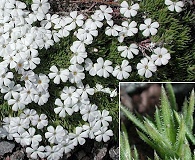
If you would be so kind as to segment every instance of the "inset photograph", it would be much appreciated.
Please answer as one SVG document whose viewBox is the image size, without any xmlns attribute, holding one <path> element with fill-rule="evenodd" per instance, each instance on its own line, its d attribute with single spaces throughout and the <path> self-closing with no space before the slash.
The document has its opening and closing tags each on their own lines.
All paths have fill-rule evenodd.
<svg viewBox="0 0 195 160">
<path fill-rule="evenodd" d="M 151 159 L 160 160 L 180 160 L 178 159 L 187 160 L 194 160 L 195 156 L 195 137 L 194 133 L 195 129 L 194 124 L 194 109 L 195 101 L 194 91 L 195 83 L 124 83 L 120 83 L 120 160 L 146 160 Z"/>
</svg>

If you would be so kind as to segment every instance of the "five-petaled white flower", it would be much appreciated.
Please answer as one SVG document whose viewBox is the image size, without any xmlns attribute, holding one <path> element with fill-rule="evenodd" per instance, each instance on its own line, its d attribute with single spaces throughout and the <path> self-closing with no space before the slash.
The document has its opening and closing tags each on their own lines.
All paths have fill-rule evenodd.
<svg viewBox="0 0 195 160">
<path fill-rule="evenodd" d="M 27 147 L 26 150 L 26 151 L 30 158 L 35 159 L 39 158 L 37 157 L 44 158 L 45 156 L 45 152 L 44 154 L 45 148 L 44 146 L 38 146 L 32 145 L 31 147 Z"/>
<path fill-rule="evenodd" d="M 97 137 L 94 139 L 97 139 L 95 140 L 99 142 L 103 140 L 104 142 L 108 142 L 106 141 L 110 140 L 110 137 L 113 136 L 113 131 L 112 130 L 108 130 L 108 128 L 106 127 L 101 127 L 99 131 L 95 132 L 95 134 L 93 134 Z"/>
<path fill-rule="evenodd" d="M 50 79 L 54 79 L 54 83 L 56 84 L 60 84 L 60 79 L 62 82 L 66 82 L 68 80 L 69 76 L 69 70 L 68 69 L 62 70 L 58 70 L 58 69 L 54 64 L 50 69 L 51 72 L 53 72 L 48 74 L 50 75 L 48 75 Z"/>
<path fill-rule="evenodd" d="M 63 138 L 66 134 L 66 133 L 62 126 L 58 125 L 56 128 L 56 129 L 52 126 L 47 127 L 48 132 L 45 133 L 45 137 L 47 138 L 50 143 L 55 144 L 53 143 L 57 144 L 61 142 L 62 142 Z"/>
<path fill-rule="evenodd" d="M 8 102 L 9 105 L 12 105 L 12 110 L 15 111 L 21 110 L 25 108 L 26 103 L 23 98 L 22 96 L 21 98 L 21 93 L 20 95 L 17 91 L 13 96 L 13 99 L 9 99 Z"/>
<path fill-rule="evenodd" d="M 97 108 L 99 108 L 95 105 L 87 105 L 83 106 L 80 110 L 81 115 L 82 113 L 82 118 L 84 121 L 88 121 L 91 122 L 95 120 L 95 118 L 98 114 L 97 113 Z"/>
<path fill-rule="evenodd" d="M 131 36 L 135 35 L 138 31 L 138 28 L 136 28 L 137 24 L 135 21 L 133 21 L 129 23 L 128 21 L 124 21 L 123 23 L 122 21 L 122 25 L 126 30 L 126 34 L 127 36 Z"/>
<path fill-rule="evenodd" d="M 176 10 L 174 11 L 178 12 L 181 12 L 183 7 L 184 7 L 184 3 L 182 1 L 174 2 L 170 0 L 165 0 L 165 4 L 167 5 L 169 10 L 172 11 Z"/>
<path fill-rule="evenodd" d="M 2 86 L 1 90 L 1 94 L 2 93 L 6 94 L 4 95 L 4 99 L 7 100 L 11 99 L 12 96 L 16 94 L 20 91 L 22 90 L 22 88 L 20 84 L 15 85 L 15 84 L 12 80 L 11 83 L 6 87 L 7 86 Z"/>
<path fill-rule="evenodd" d="M 105 110 L 103 110 L 102 113 L 99 111 L 98 110 L 98 114 L 96 118 L 97 122 L 96 123 L 97 126 L 101 126 L 102 125 L 106 127 L 109 126 L 109 123 L 107 123 L 112 121 L 112 117 L 110 116 L 109 115 L 109 111 Z"/>
<path fill-rule="evenodd" d="M 154 62 L 155 60 L 155 65 L 159 66 L 164 65 L 166 65 L 171 57 L 170 56 L 170 55 L 167 50 L 167 49 L 163 47 L 164 48 L 157 47 L 159 48 L 154 49 L 154 53 L 156 54 L 152 54 L 151 57 Z"/>
<path fill-rule="evenodd" d="M 118 32 L 122 31 L 122 27 L 115 24 L 115 26 L 113 20 L 111 20 L 106 22 L 109 24 L 109 27 L 106 27 L 106 29 L 105 34 L 109 36 L 115 36 L 113 37 L 118 36 L 119 33 Z"/>
<path fill-rule="evenodd" d="M 33 0 L 33 5 L 32 3 L 31 7 L 34 12 L 38 11 L 37 12 L 45 14 L 49 11 L 50 7 L 50 3 L 49 5 L 48 0 Z"/>
<path fill-rule="evenodd" d="M 139 8 L 139 4 L 137 3 L 130 6 L 129 5 L 126 1 L 123 1 L 120 6 L 121 6 L 120 11 L 120 13 L 124 15 L 124 16 L 128 18 L 136 16 L 137 12 L 137 11 Z"/>
<path fill-rule="evenodd" d="M 33 126 L 37 126 L 37 129 L 41 129 L 48 125 L 48 123 L 47 116 L 45 114 L 41 114 L 39 117 L 39 115 L 35 115 L 31 121 L 31 122 Z"/>
<path fill-rule="evenodd" d="M 66 104 L 62 102 L 58 97 L 55 101 L 55 105 L 59 106 L 55 108 L 54 111 L 56 114 L 59 114 L 59 117 L 65 117 L 67 112 L 69 114 L 67 115 L 72 115 L 73 113 L 72 104 Z"/>
<path fill-rule="evenodd" d="M 129 46 L 118 46 L 118 51 L 122 52 L 121 55 L 121 57 L 125 57 L 123 58 L 128 57 L 126 58 L 130 59 L 134 58 L 134 55 L 132 54 L 138 55 L 139 52 L 137 44 L 133 43 L 128 47 Z"/>
<path fill-rule="evenodd" d="M 123 60 L 121 66 L 117 65 L 114 70 L 112 74 L 114 74 L 112 75 L 118 78 L 116 79 L 123 80 L 121 79 L 126 79 L 131 75 L 128 73 L 132 71 L 131 66 L 130 66 L 128 61 L 127 60 Z"/>
<path fill-rule="evenodd" d="M 140 30 L 144 30 L 142 34 L 146 37 L 150 36 L 150 35 L 154 36 L 152 35 L 156 35 L 157 31 L 158 26 L 159 28 L 159 23 L 157 22 L 153 22 L 152 24 L 152 19 L 150 18 L 148 18 L 144 20 L 144 23 L 146 24 L 141 24 L 139 28 Z"/>
<path fill-rule="evenodd" d="M 111 66 L 112 64 L 113 63 L 109 60 L 104 61 L 102 57 L 101 57 L 97 59 L 97 63 L 95 64 L 97 72 L 97 75 L 101 77 L 108 78 L 109 77 L 109 73 L 112 73 L 113 71 L 113 67 Z"/>
<path fill-rule="evenodd" d="M 99 18 L 100 17 L 102 21 L 104 18 L 109 21 L 110 19 L 111 21 L 112 16 L 113 15 L 111 15 L 113 11 L 111 7 L 107 7 L 106 5 L 100 5 L 100 10 L 96 10 L 95 12 L 96 16 L 97 14 Z"/>
<path fill-rule="evenodd" d="M 87 141 L 84 139 L 88 137 L 88 131 L 83 131 L 85 130 L 81 127 L 76 127 L 75 131 L 76 129 L 75 133 L 70 133 L 69 135 L 72 140 L 71 141 L 74 146 L 77 146 L 79 142 L 80 145 L 82 145 Z"/>
<path fill-rule="evenodd" d="M 85 78 L 85 74 L 83 73 L 84 69 L 81 65 L 77 64 L 69 66 L 70 73 L 69 78 L 70 82 L 72 83 L 76 83 L 80 82 Z"/>
<path fill-rule="evenodd" d="M 154 63 L 153 61 L 146 59 L 148 58 L 144 58 L 140 61 L 142 62 L 137 64 L 138 74 L 142 76 L 146 75 L 145 76 L 146 78 L 150 78 L 152 76 L 152 72 L 154 72 L 158 69 L 157 68 Z"/>
<path fill-rule="evenodd" d="M 78 97 L 80 96 L 78 92 L 77 92 L 75 87 L 73 86 L 69 86 L 71 87 L 64 87 L 64 88 L 61 95 L 61 99 L 64 100 L 64 104 L 69 105 L 73 105 L 78 102 Z"/>
</svg>

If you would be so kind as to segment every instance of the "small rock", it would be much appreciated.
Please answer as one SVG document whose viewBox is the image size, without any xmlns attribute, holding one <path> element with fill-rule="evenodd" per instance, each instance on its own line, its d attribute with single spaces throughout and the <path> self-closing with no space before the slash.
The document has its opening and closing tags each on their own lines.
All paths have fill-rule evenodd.
<svg viewBox="0 0 195 160">
<path fill-rule="evenodd" d="M 25 158 L 25 154 L 23 150 L 19 150 L 15 152 L 10 156 L 10 160 L 24 160 Z"/>
<path fill-rule="evenodd" d="M 109 151 L 110 158 L 112 158 L 114 160 L 119 160 L 119 147 L 115 148 L 116 147 L 112 147 Z"/>
<path fill-rule="evenodd" d="M 15 148 L 15 144 L 13 142 L 5 141 L 1 141 L 0 144 L 0 155 L 2 155 L 2 156 L 7 153 L 12 152 L 12 150 Z"/>
<path fill-rule="evenodd" d="M 94 160 L 101 160 L 105 157 L 107 152 L 107 148 L 103 147 L 105 148 L 99 149 L 99 151 L 95 157 L 94 156 Z"/>
</svg>

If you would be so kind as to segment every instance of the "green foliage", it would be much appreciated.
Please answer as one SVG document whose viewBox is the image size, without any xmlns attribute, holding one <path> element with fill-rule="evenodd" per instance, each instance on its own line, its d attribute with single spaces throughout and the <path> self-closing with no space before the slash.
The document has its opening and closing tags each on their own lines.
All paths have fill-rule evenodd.
<svg viewBox="0 0 195 160">
<path fill-rule="evenodd" d="M 120 160 L 139 160 L 139 156 L 137 150 L 135 146 L 133 147 L 133 151 L 131 154 L 131 148 L 129 143 L 127 131 L 123 123 L 122 125 L 120 135 Z"/>
<path fill-rule="evenodd" d="M 194 122 L 193 118 L 194 108 L 195 103 L 194 100 L 195 99 L 194 94 L 194 90 L 192 91 L 190 96 L 189 101 L 185 100 L 182 113 L 176 111 L 177 107 L 175 96 L 173 93 L 172 87 L 170 84 L 166 84 L 167 92 L 162 86 L 161 99 L 161 104 L 160 109 L 156 107 L 155 117 L 154 115 L 154 120 L 149 120 L 149 118 L 144 117 L 145 120 L 139 119 L 124 107 L 121 105 L 121 109 L 130 121 L 131 120 L 135 125 L 138 133 L 141 139 L 143 140 L 155 150 L 154 156 L 156 160 L 161 159 L 169 160 L 172 159 L 193 160 L 194 155 L 191 151 L 190 147 L 190 143 L 195 144 L 195 137 L 193 134 L 193 126 Z M 167 94 L 169 97 L 168 99 Z"/>
</svg>

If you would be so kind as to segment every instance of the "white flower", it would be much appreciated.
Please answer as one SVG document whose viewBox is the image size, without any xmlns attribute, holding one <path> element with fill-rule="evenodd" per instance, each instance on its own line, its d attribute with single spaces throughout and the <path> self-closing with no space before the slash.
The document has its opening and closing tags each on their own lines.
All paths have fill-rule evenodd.
<svg viewBox="0 0 195 160">
<path fill-rule="evenodd" d="M 8 132 L 6 131 L 7 130 L 2 127 L 0 127 L 0 138 L 5 138 L 8 134 Z"/>
<path fill-rule="evenodd" d="M 31 144 L 32 142 L 32 146 L 37 146 L 40 144 L 38 143 L 42 141 L 42 136 L 38 134 L 37 136 L 35 133 L 36 132 L 35 128 L 32 127 L 28 129 L 29 137 L 29 143 Z"/>
<path fill-rule="evenodd" d="M 10 127 L 13 132 L 17 132 L 22 133 L 26 130 L 24 129 L 28 129 L 29 127 L 29 120 L 25 119 L 20 119 L 19 117 L 15 117 L 11 119 L 10 122 Z"/>
<path fill-rule="evenodd" d="M 109 111 L 105 110 L 103 110 L 102 113 L 99 111 L 98 110 L 98 115 L 96 119 L 97 120 L 96 124 L 97 126 L 101 126 L 101 124 L 105 127 L 109 126 L 109 123 L 107 123 L 112 121 L 112 117 L 110 116 L 109 115 Z"/>
<path fill-rule="evenodd" d="M 54 77 L 54 83 L 56 84 L 60 84 L 60 80 L 62 80 L 62 82 L 66 82 L 68 80 L 69 76 L 69 70 L 65 69 L 66 70 L 61 70 L 59 71 L 57 67 L 54 65 L 50 68 L 50 71 L 53 72 L 48 74 L 50 75 L 48 75 L 50 79 L 53 79 Z"/>
<path fill-rule="evenodd" d="M 4 117 L 2 121 L 3 128 L 6 128 L 10 126 L 10 123 L 13 117 Z"/>
<path fill-rule="evenodd" d="M 109 25 L 109 27 L 106 27 L 106 29 L 105 34 L 109 36 L 112 36 L 110 35 L 114 36 L 118 36 L 118 32 L 122 31 L 122 27 L 117 25 L 114 25 L 114 24 L 113 20 L 108 21 L 107 22 Z"/>
<path fill-rule="evenodd" d="M 49 78 L 45 75 L 41 73 L 40 73 L 37 80 L 36 85 L 37 89 L 40 91 L 47 90 L 49 86 Z"/>
<path fill-rule="evenodd" d="M 11 127 L 4 127 L 3 125 L 4 130 L 5 128 L 6 138 L 9 140 L 13 140 L 14 139 L 13 136 L 14 132 L 15 133 Z"/>
<path fill-rule="evenodd" d="M 34 97 L 36 93 L 37 95 L 37 92 L 33 86 L 28 84 L 25 84 L 25 88 L 24 86 L 23 89 L 20 93 L 22 98 L 22 100 L 23 98 L 26 103 L 27 104 L 32 103 L 30 102 L 34 101 Z"/>
<path fill-rule="evenodd" d="M 7 53 L 11 53 L 9 52 L 13 50 L 11 48 L 9 42 L 9 41 L 5 39 L 5 38 L 1 36 L 0 39 L 0 52 L 1 50 L 0 55 L 1 57 L 5 57 L 5 56 L 9 54 Z"/>
<path fill-rule="evenodd" d="M 93 26 L 97 28 L 98 26 L 98 28 L 102 28 L 103 24 L 101 21 L 102 20 L 98 15 L 94 14 L 92 16 L 91 14 L 91 19 L 87 19 L 86 21 L 86 25 L 87 23 L 91 23 L 91 26 Z"/>
<path fill-rule="evenodd" d="M 76 64 L 74 65 L 69 66 L 70 74 L 69 79 L 71 83 L 76 83 L 81 82 L 81 79 L 82 81 L 85 77 L 85 74 L 83 73 L 84 69 L 81 65 Z"/>
<path fill-rule="evenodd" d="M 42 146 L 36 146 L 32 145 L 31 147 L 27 147 L 26 150 L 27 154 L 31 156 L 29 157 L 33 159 L 38 159 L 40 156 L 40 158 L 44 158 L 45 156 L 45 152 L 44 154 L 45 148 Z"/>
<path fill-rule="evenodd" d="M 63 36 L 63 34 L 59 31 L 58 33 L 56 30 L 52 30 L 52 36 L 55 43 L 56 41 L 56 43 L 60 41 L 60 38 L 64 37 Z"/>
<path fill-rule="evenodd" d="M 0 87 L 4 84 L 6 86 L 8 86 L 11 82 L 10 78 L 11 79 L 13 79 L 13 73 L 11 72 L 7 72 L 7 69 L 1 67 L 0 70 Z"/>
<path fill-rule="evenodd" d="M 18 92 L 22 90 L 22 88 L 20 84 L 15 85 L 15 84 L 12 80 L 11 83 L 6 87 L 7 86 L 2 86 L 1 90 L 1 94 L 2 93 L 6 94 L 4 95 L 4 99 L 7 100 L 11 99 L 11 95 L 12 97 L 13 95 L 18 93 Z"/>
<path fill-rule="evenodd" d="M 164 48 L 157 47 L 159 48 L 154 49 L 154 53 L 156 54 L 152 54 L 151 57 L 154 62 L 155 60 L 155 65 L 159 66 L 164 65 L 166 65 L 171 57 L 170 56 L 170 55 L 167 50 L 167 49 L 163 47 Z"/>
<path fill-rule="evenodd" d="M 89 127 L 88 125 L 83 125 L 83 129 L 89 132 L 88 135 L 90 139 L 94 139 L 95 137 L 94 133 L 96 132 L 101 128 L 99 127 L 96 125 L 95 126 L 96 122 L 97 121 L 93 121 L 89 123 Z"/>
<path fill-rule="evenodd" d="M 59 117 L 65 117 L 66 115 L 67 112 L 69 114 L 67 115 L 72 115 L 73 113 L 73 109 L 71 107 L 73 106 L 69 105 L 62 103 L 63 102 L 59 99 L 56 99 L 55 101 L 55 105 L 60 106 L 56 108 L 54 108 L 54 112 L 57 114 L 59 114 Z"/>
<path fill-rule="evenodd" d="M 97 137 L 94 139 L 97 139 L 95 140 L 99 142 L 103 140 L 105 142 L 106 142 L 111 139 L 109 138 L 114 135 L 113 134 L 112 130 L 108 130 L 108 128 L 106 127 L 100 127 L 102 128 L 98 131 L 94 133 L 96 134 L 93 134 Z"/>
<path fill-rule="evenodd" d="M 137 64 L 138 74 L 142 76 L 146 75 L 145 76 L 146 78 L 150 78 L 152 76 L 152 72 L 156 72 L 157 68 L 154 63 L 153 61 L 150 61 L 146 58 L 144 58 L 140 61 L 142 62 Z"/>
<path fill-rule="evenodd" d="M 37 126 L 37 129 L 41 129 L 46 126 L 48 125 L 48 123 L 47 116 L 45 114 L 41 114 L 39 118 L 39 115 L 35 115 L 31 121 L 31 122 L 33 126 Z"/>
<path fill-rule="evenodd" d="M 85 99 L 84 100 L 81 96 L 78 98 L 78 102 L 74 105 L 73 104 L 72 109 L 75 111 L 73 112 L 78 112 L 80 109 L 86 105 L 89 105 L 90 103 L 89 98 Z"/>
<path fill-rule="evenodd" d="M 95 118 L 97 115 L 97 108 L 98 108 L 95 104 L 93 105 L 86 105 L 81 108 L 80 112 L 82 115 L 82 119 L 85 121 L 91 122 L 95 120 Z"/>
<path fill-rule="evenodd" d="M 121 66 L 116 66 L 112 74 L 114 74 L 112 75 L 118 78 L 116 79 L 123 80 L 121 79 L 126 79 L 131 75 L 128 73 L 132 71 L 131 66 L 130 66 L 128 61 L 127 60 L 123 60 Z"/>
<path fill-rule="evenodd" d="M 126 36 L 127 38 L 127 28 L 123 27 L 122 26 L 122 31 L 120 31 L 118 36 L 118 40 L 121 44 L 124 40 Z"/>
<path fill-rule="evenodd" d="M 69 137 L 73 139 L 71 141 L 75 147 L 76 145 L 77 147 L 78 143 L 81 145 L 83 145 L 84 144 L 86 140 L 84 139 L 88 137 L 88 131 L 83 131 L 83 128 L 81 127 L 76 127 L 76 133 L 72 133 L 68 134 L 71 136 Z"/>
<path fill-rule="evenodd" d="M 100 84 L 96 84 L 95 88 L 95 92 L 101 92 L 103 90 L 103 86 Z"/>
<path fill-rule="evenodd" d="M 165 4 L 167 5 L 169 10 L 172 11 L 176 10 L 174 11 L 179 12 L 183 11 L 182 10 L 182 7 L 184 7 L 184 3 L 182 1 L 174 2 L 170 0 L 165 0 Z"/>
<path fill-rule="evenodd" d="M 73 53 L 73 56 L 70 61 L 71 64 L 78 64 L 76 63 L 80 64 L 84 62 L 84 58 L 88 57 L 87 56 L 87 52 L 75 52 L 77 53 Z"/>
<path fill-rule="evenodd" d="M 127 58 L 126 57 L 129 59 L 135 58 L 134 57 L 134 55 L 132 54 L 138 55 L 139 52 L 138 47 L 135 43 L 132 43 L 129 47 L 125 46 L 118 46 L 118 51 L 121 52 L 122 50 L 121 57 Z"/>
<path fill-rule="evenodd" d="M 112 92 L 110 88 L 106 87 L 108 88 L 103 88 L 101 91 L 101 92 L 109 94 L 111 94 L 111 92 Z"/>
<path fill-rule="evenodd" d="M 92 26 L 92 22 L 90 21 L 86 22 L 83 26 L 83 27 L 78 29 L 77 33 L 76 37 L 77 35 L 77 38 L 84 37 L 84 39 L 88 40 L 86 41 L 91 41 L 94 39 L 92 38 L 98 36 L 97 26 L 96 28 L 96 26 Z"/>
<path fill-rule="evenodd" d="M 62 142 L 63 138 L 66 134 L 65 131 L 62 126 L 58 125 L 55 130 L 53 126 L 51 126 L 47 127 L 48 132 L 45 133 L 45 137 L 47 138 L 50 143 L 55 144 L 53 143 L 57 144 L 61 142 Z"/>
<path fill-rule="evenodd" d="M 70 151 L 74 149 L 74 145 L 71 143 L 70 142 L 69 138 L 65 138 L 67 139 L 63 138 L 65 139 L 62 141 L 60 145 L 63 147 L 61 148 L 64 153 L 66 154 L 70 152 Z"/>
<path fill-rule="evenodd" d="M 51 15 L 52 14 L 47 14 L 46 16 L 46 20 L 41 21 L 41 26 L 45 27 L 45 29 L 50 29 L 52 26 L 52 24 L 58 24 L 60 21 L 59 15 L 55 14 Z"/>
<path fill-rule="evenodd" d="M 15 5 L 13 9 L 12 7 L 11 14 L 13 17 L 20 16 L 24 15 L 24 11 L 22 11 L 26 8 L 26 4 L 22 2 L 18 1 L 15 1 Z"/>
<path fill-rule="evenodd" d="M 81 98 L 86 99 L 88 98 L 88 94 L 91 95 L 95 94 L 94 93 L 94 89 L 92 88 L 90 88 L 90 86 L 88 84 L 84 87 L 83 83 L 78 83 L 77 86 L 78 87 L 77 91 L 81 96 Z"/>
<path fill-rule="evenodd" d="M 70 49 L 73 53 L 73 56 L 70 61 L 71 64 L 76 64 L 76 63 L 80 64 L 84 62 L 84 60 L 87 56 L 87 52 L 83 52 L 79 51 L 76 47 L 75 49 L 75 46 L 71 46 Z"/>
<path fill-rule="evenodd" d="M 21 81 L 25 81 L 25 83 L 31 84 L 35 82 L 36 82 L 36 77 L 37 79 L 36 75 L 37 76 L 32 70 L 28 70 L 30 71 L 26 71 L 22 72 Z"/>
<path fill-rule="evenodd" d="M 92 41 L 86 40 L 85 37 L 81 36 L 82 37 L 76 37 L 80 39 L 78 41 L 74 41 L 72 47 L 73 45 L 75 49 L 76 48 L 78 52 L 85 52 L 86 50 L 85 44 L 86 45 L 88 45 L 92 43 Z"/>
<path fill-rule="evenodd" d="M 43 104 L 47 103 L 48 100 L 50 96 L 48 91 L 42 90 L 44 91 L 37 92 L 37 94 L 35 94 L 34 98 L 34 102 L 41 106 L 41 105 L 45 105 Z"/>
<path fill-rule="evenodd" d="M 15 111 L 21 110 L 25 108 L 26 103 L 19 93 L 15 93 L 13 96 L 13 99 L 9 99 L 8 102 L 9 105 L 12 105 L 12 110 Z"/>
<path fill-rule="evenodd" d="M 73 86 L 69 86 L 71 87 L 64 87 L 63 91 L 61 95 L 61 99 L 64 100 L 64 104 L 71 105 L 73 105 L 78 102 L 78 97 L 80 96 L 78 92 L 77 92 L 75 87 Z"/>
<path fill-rule="evenodd" d="M 130 18 L 131 16 L 134 17 L 137 13 L 138 8 L 139 10 L 139 4 L 136 4 L 138 3 L 131 5 L 133 6 L 129 6 L 127 2 L 125 1 L 124 0 L 121 4 L 120 13 L 124 15 L 125 17 Z"/>
<path fill-rule="evenodd" d="M 77 11 L 72 11 L 74 12 L 70 12 L 70 17 L 65 17 L 65 22 L 70 25 L 65 26 L 65 28 L 69 31 L 74 30 L 76 27 L 77 24 L 79 27 L 83 25 L 84 22 L 83 21 L 84 17 L 81 13 L 79 16 Z"/>
<path fill-rule="evenodd" d="M 146 37 L 150 36 L 150 33 L 152 35 L 156 35 L 157 31 L 158 26 L 159 28 L 159 23 L 157 22 L 153 22 L 152 24 L 152 19 L 150 18 L 146 18 L 148 19 L 145 19 L 144 23 L 146 24 L 141 24 L 139 28 L 140 30 L 144 30 L 142 34 Z"/>
<path fill-rule="evenodd" d="M 34 116 L 38 114 L 37 113 L 34 109 L 25 109 L 24 108 L 23 113 L 20 114 L 20 118 L 23 119 L 30 119 L 28 120 L 32 121 Z"/>
<path fill-rule="evenodd" d="M 30 136 L 27 131 L 20 131 L 18 132 L 13 134 L 13 136 L 16 142 L 21 144 L 23 147 L 29 145 L 30 145 L 30 141 L 29 136 Z"/>
<path fill-rule="evenodd" d="M 26 62 L 22 59 L 19 59 L 16 63 L 15 69 L 19 74 L 23 74 L 21 73 L 24 72 L 24 67 L 25 69 L 24 62 Z"/>
<path fill-rule="evenodd" d="M 97 63 L 95 64 L 97 71 L 97 75 L 101 77 L 103 76 L 104 78 L 108 78 L 109 77 L 109 73 L 112 73 L 113 71 L 113 67 L 111 66 L 112 64 L 113 63 L 109 60 L 104 61 L 102 57 L 101 57 L 97 59 Z"/>
<path fill-rule="evenodd" d="M 93 63 L 91 60 L 92 59 L 87 58 L 85 61 L 85 70 L 88 71 L 90 72 L 88 73 L 92 76 L 95 76 L 97 73 L 97 68 L 95 67 L 98 67 L 94 64 Z"/>
<path fill-rule="evenodd" d="M 106 5 L 100 5 L 100 10 L 96 10 L 95 12 L 96 16 L 97 14 L 99 18 L 100 17 L 103 21 L 104 18 L 109 21 L 109 19 L 110 21 L 112 17 L 111 13 L 113 13 L 113 11 L 111 7 L 107 7 Z"/>
<path fill-rule="evenodd" d="M 41 13 L 45 14 L 49 11 L 50 7 L 50 3 L 49 5 L 48 0 L 33 0 L 33 5 L 32 3 L 31 7 L 34 12 L 37 11 L 39 12 L 37 13 Z"/>
<path fill-rule="evenodd" d="M 28 51 L 26 59 L 27 60 L 24 65 L 25 65 L 25 69 L 29 69 L 29 68 L 33 70 L 34 69 L 36 68 L 39 63 L 40 65 L 40 58 L 36 57 L 38 56 L 38 51 L 36 51 L 34 52 L 29 53 Z"/>
<path fill-rule="evenodd" d="M 117 94 L 117 89 L 116 89 L 112 91 L 110 95 L 110 97 L 116 97 L 118 93 Z"/>
<path fill-rule="evenodd" d="M 126 30 L 125 31 L 127 32 L 125 32 L 127 36 L 131 36 L 135 35 L 138 31 L 138 28 L 136 28 L 137 24 L 135 21 L 133 21 L 129 23 L 128 21 L 124 21 L 123 23 L 122 21 L 122 25 Z"/>
<path fill-rule="evenodd" d="M 61 147 L 62 146 L 56 145 L 52 147 L 48 146 L 46 146 L 45 149 L 46 153 L 45 153 L 47 157 L 47 160 L 59 160 L 61 156 L 62 158 L 63 155 Z"/>
</svg>

